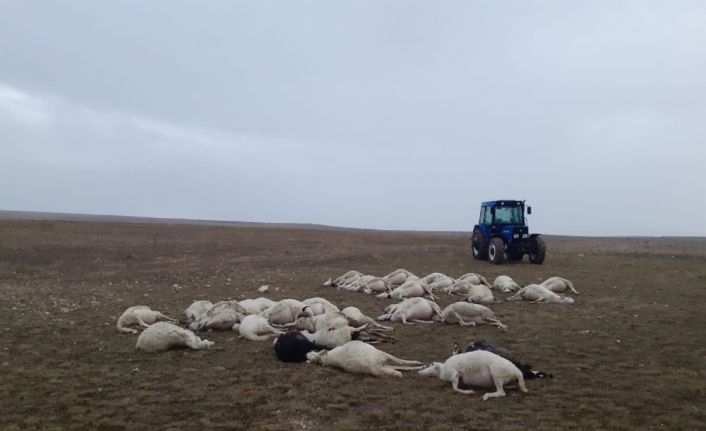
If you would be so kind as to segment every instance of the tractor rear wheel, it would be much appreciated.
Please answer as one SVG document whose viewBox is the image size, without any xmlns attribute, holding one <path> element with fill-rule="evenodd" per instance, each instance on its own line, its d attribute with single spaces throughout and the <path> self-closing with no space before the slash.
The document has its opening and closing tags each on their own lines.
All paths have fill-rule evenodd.
<svg viewBox="0 0 706 431">
<path fill-rule="evenodd" d="M 476 228 L 473 232 L 472 237 L 472 253 L 474 258 L 478 260 L 486 259 L 488 251 L 488 246 L 487 241 L 484 237 L 480 229 Z"/>
<path fill-rule="evenodd" d="M 541 264 L 544 262 L 546 254 L 546 246 L 544 240 L 539 236 L 531 238 L 529 258 L 530 262 L 534 264 Z"/>
<path fill-rule="evenodd" d="M 505 255 L 505 247 L 504 242 L 501 238 L 497 237 L 491 238 L 488 250 L 488 257 L 489 261 L 496 265 L 500 264 L 504 261 Z"/>
</svg>

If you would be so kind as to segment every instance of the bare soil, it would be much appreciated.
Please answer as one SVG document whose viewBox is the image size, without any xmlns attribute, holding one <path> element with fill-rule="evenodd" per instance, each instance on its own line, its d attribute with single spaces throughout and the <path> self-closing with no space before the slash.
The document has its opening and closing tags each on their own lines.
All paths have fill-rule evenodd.
<svg viewBox="0 0 706 431">
<path fill-rule="evenodd" d="M 0 429 L 96 429 L 115 430 L 254 429 L 277 430 L 310 429 L 685 429 L 706 428 L 706 238 L 587 238 L 547 237 L 548 256 L 544 266 L 523 262 L 495 266 L 471 259 L 467 234 L 398 233 L 363 231 L 145 223 L 0 219 Z M 509 329 L 506 333 L 484 326 L 472 328 L 439 324 L 395 325 L 396 342 L 378 346 L 399 357 L 427 362 L 447 359 L 454 341 L 464 344 L 478 338 L 500 344 L 537 368 L 554 374 L 554 379 L 528 382 L 529 394 L 510 389 L 506 398 L 481 402 L 482 389 L 470 396 L 453 392 L 450 384 L 410 372 L 400 379 L 355 375 L 310 364 L 286 364 L 276 361 L 270 344 L 239 340 L 232 331 L 204 334 L 217 345 L 209 351 L 177 350 L 159 354 L 138 353 L 134 347 L 136 336 L 116 332 L 115 319 L 130 305 L 147 305 L 178 318 L 194 299 L 241 299 L 261 296 L 256 288 L 268 283 L 270 299 L 322 296 L 341 306 L 353 305 L 376 317 L 391 300 L 322 287 L 323 280 L 352 269 L 381 276 L 401 266 L 419 275 L 438 271 L 454 276 L 476 271 L 491 279 L 505 273 L 524 285 L 556 275 L 571 279 L 580 293 L 574 306 L 504 302 L 492 307 Z M 461 298 L 444 296 L 439 302 L 442 307 Z"/>
</svg>

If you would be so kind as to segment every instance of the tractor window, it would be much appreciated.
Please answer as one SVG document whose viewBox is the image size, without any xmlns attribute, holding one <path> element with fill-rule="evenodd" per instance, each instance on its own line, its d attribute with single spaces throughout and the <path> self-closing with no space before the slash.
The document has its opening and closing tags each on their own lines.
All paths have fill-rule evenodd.
<svg viewBox="0 0 706 431">
<path fill-rule="evenodd" d="M 495 222 L 499 224 L 523 224 L 523 214 L 522 207 L 518 206 L 512 207 L 496 207 L 495 216 Z"/>
<path fill-rule="evenodd" d="M 481 224 L 491 224 L 492 222 L 492 217 L 491 208 L 489 207 L 482 207 L 481 216 L 481 221 L 480 219 Z"/>
</svg>

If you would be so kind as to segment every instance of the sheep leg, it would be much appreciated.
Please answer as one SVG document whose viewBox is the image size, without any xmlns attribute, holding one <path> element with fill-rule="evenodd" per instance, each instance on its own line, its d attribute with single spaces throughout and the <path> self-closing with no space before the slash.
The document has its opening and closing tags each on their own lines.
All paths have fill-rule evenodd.
<svg viewBox="0 0 706 431">
<path fill-rule="evenodd" d="M 375 376 L 381 377 L 386 376 L 396 377 L 400 378 L 402 377 L 402 373 L 394 368 L 385 366 L 381 366 L 380 368 L 374 370 L 372 373 Z"/>
<path fill-rule="evenodd" d="M 498 377 L 496 373 L 495 374 L 491 368 L 491 376 L 493 380 L 496 387 L 496 392 L 488 393 L 484 394 L 481 400 L 485 401 L 491 398 L 495 398 L 502 397 L 506 396 L 503 386 L 503 380 Z"/>
<path fill-rule="evenodd" d="M 373 327 L 383 331 L 391 331 L 395 328 L 380 324 L 374 321 L 370 321 L 372 322 L 369 322 Z"/>
<path fill-rule="evenodd" d="M 458 324 L 462 326 L 476 326 L 476 323 L 471 321 L 472 322 L 465 322 L 457 312 L 453 312 L 458 321 Z"/>
<path fill-rule="evenodd" d="M 434 322 L 433 320 L 429 321 L 425 320 L 413 319 L 409 321 L 411 322 L 418 323 L 433 324 Z"/>
<path fill-rule="evenodd" d="M 144 328 L 148 328 L 150 325 L 144 322 L 141 318 L 137 317 L 136 318 L 138 325 Z"/>
<path fill-rule="evenodd" d="M 156 320 L 161 320 L 171 322 L 178 322 L 178 320 L 176 319 L 171 318 L 159 312 L 157 312 L 156 311 L 155 316 L 158 319 Z"/>
<path fill-rule="evenodd" d="M 396 368 L 400 366 L 410 366 L 414 367 L 408 369 L 415 369 L 423 364 L 418 361 L 412 360 L 406 360 L 398 358 L 390 354 L 383 352 L 385 355 L 385 365 L 389 366 L 393 366 Z"/>
<path fill-rule="evenodd" d="M 463 394 L 467 395 L 475 393 L 472 389 L 465 390 L 459 388 L 459 384 L 461 377 L 458 373 L 457 371 L 452 377 L 452 388 L 456 391 Z"/>
<path fill-rule="evenodd" d="M 569 285 L 568 286 L 571 291 L 572 292 L 577 295 L 579 295 L 579 292 L 575 290 L 573 286 Z"/>
<path fill-rule="evenodd" d="M 507 330 L 507 326 L 505 325 L 500 321 L 496 319 L 490 318 L 486 318 L 485 320 L 489 325 L 496 326 L 500 329 L 505 330 Z"/>
</svg>

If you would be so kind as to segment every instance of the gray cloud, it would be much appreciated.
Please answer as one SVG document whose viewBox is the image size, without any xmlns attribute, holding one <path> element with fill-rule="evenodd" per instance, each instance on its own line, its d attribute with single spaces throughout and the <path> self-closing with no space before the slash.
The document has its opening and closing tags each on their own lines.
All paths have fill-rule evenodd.
<svg viewBox="0 0 706 431">
<path fill-rule="evenodd" d="M 589 234 L 706 235 L 698 221 L 706 215 L 706 204 L 699 197 L 704 190 L 706 91 L 706 29 L 702 26 L 706 13 L 699 2 L 594 2 L 583 4 L 559 2 L 445 2 L 441 5 L 424 2 L 124 2 L 8 2 L 0 17 L 0 131 L 3 136 L 0 191 L 5 209 L 58 211 L 284 222 L 307 222 L 360 227 L 399 229 L 468 230 L 475 223 L 480 200 L 524 197 L 534 205 L 533 230 L 550 233 Z M 667 222 L 684 208 L 689 215 L 687 223 Z"/>
</svg>

